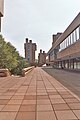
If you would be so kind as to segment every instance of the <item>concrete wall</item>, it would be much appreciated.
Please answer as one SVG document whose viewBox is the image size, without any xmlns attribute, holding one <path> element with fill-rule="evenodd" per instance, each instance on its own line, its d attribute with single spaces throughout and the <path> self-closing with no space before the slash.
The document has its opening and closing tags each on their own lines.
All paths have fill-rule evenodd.
<svg viewBox="0 0 80 120">
<path fill-rule="evenodd" d="M 0 33 L 1 31 L 1 17 L 3 17 L 3 10 L 4 4 L 4 0 L 0 0 Z"/>
<path fill-rule="evenodd" d="M 72 31 L 80 25 L 80 13 L 79 13 L 69 26 L 67 28 L 64 32 L 56 41 L 53 46 L 53 49 L 57 47 L 71 32 L 74 32 Z"/>
<path fill-rule="evenodd" d="M 77 57 L 79 57 L 80 55 L 80 40 L 78 40 L 78 41 L 68 47 L 60 52 L 57 53 L 57 59 L 63 59 L 61 58 L 66 59 Z"/>
<path fill-rule="evenodd" d="M 3 15 L 3 10 L 4 4 L 4 0 L 0 0 L 0 17 L 4 16 Z"/>
</svg>

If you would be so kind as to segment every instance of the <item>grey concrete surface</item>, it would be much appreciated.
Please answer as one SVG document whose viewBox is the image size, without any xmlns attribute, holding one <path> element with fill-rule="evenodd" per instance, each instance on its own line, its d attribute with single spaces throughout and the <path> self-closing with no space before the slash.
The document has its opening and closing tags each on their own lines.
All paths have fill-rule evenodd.
<svg viewBox="0 0 80 120">
<path fill-rule="evenodd" d="M 79 72 L 77 73 L 78 72 L 73 72 L 64 70 L 51 68 L 45 68 L 47 67 L 43 68 L 43 70 L 47 72 L 49 74 L 55 78 L 62 84 L 66 87 L 71 91 L 77 95 L 79 98 L 80 96 L 80 73 Z"/>
</svg>

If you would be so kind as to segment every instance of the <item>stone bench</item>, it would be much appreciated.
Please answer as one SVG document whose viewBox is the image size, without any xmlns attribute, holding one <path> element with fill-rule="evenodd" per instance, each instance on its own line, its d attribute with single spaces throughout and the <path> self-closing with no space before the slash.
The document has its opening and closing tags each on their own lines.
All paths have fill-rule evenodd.
<svg viewBox="0 0 80 120">
<path fill-rule="evenodd" d="M 7 69 L 0 69 L 0 77 L 6 77 L 11 75 L 9 70 Z"/>
<path fill-rule="evenodd" d="M 22 69 L 22 75 L 23 77 L 27 75 L 26 74 L 33 70 L 34 68 L 34 66 L 30 67 Z"/>
</svg>

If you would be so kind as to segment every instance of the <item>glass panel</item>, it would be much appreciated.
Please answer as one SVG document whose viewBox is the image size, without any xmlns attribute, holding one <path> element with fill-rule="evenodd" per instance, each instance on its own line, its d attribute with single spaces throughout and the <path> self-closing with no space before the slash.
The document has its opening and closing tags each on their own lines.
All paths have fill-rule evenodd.
<svg viewBox="0 0 80 120">
<path fill-rule="evenodd" d="M 71 44 L 73 44 L 72 32 L 71 35 Z"/>
<path fill-rule="evenodd" d="M 70 44 L 70 34 L 68 38 L 69 46 Z"/>
<path fill-rule="evenodd" d="M 66 41 L 64 39 L 64 46 L 66 49 Z"/>
<path fill-rule="evenodd" d="M 68 37 L 67 39 L 67 48 L 68 46 Z"/>
<path fill-rule="evenodd" d="M 80 38 L 80 25 L 79 27 L 79 40 Z"/>
<path fill-rule="evenodd" d="M 65 49 L 65 44 L 63 40 L 63 49 Z"/>
<path fill-rule="evenodd" d="M 76 62 L 74 62 L 74 69 L 76 69 Z"/>
<path fill-rule="evenodd" d="M 75 41 L 77 41 L 77 30 L 75 30 Z"/>
<path fill-rule="evenodd" d="M 72 34 L 72 43 L 74 43 L 74 31 Z"/>
<path fill-rule="evenodd" d="M 63 41 L 62 43 L 62 50 L 63 48 Z"/>
<path fill-rule="evenodd" d="M 76 29 L 77 33 L 77 41 L 79 38 L 79 27 Z"/>
<path fill-rule="evenodd" d="M 71 61 L 71 67 L 73 70 L 73 63 Z"/>
<path fill-rule="evenodd" d="M 77 68 L 80 69 L 80 62 L 77 63 Z"/>
</svg>

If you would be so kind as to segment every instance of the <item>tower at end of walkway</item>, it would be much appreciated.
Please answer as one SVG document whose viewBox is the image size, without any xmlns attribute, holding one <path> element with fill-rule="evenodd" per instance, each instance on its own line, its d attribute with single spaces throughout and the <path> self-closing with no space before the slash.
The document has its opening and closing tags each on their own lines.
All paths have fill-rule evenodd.
<svg viewBox="0 0 80 120">
<path fill-rule="evenodd" d="M 40 53 L 38 55 L 38 65 L 41 66 L 45 64 L 46 64 L 46 54 L 44 50 L 42 53 L 42 49 L 40 49 Z"/>
<path fill-rule="evenodd" d="M 24 43 L 25 54 L 25 58 L 28 63 L 33 64 L 35 63 L 35 51 L 37 50 L 37 46 L 36 43 L 32 43 L 32 40 L 28 40 L 28 38 L 26 38 L 26 43 Z"/>
</svg>

